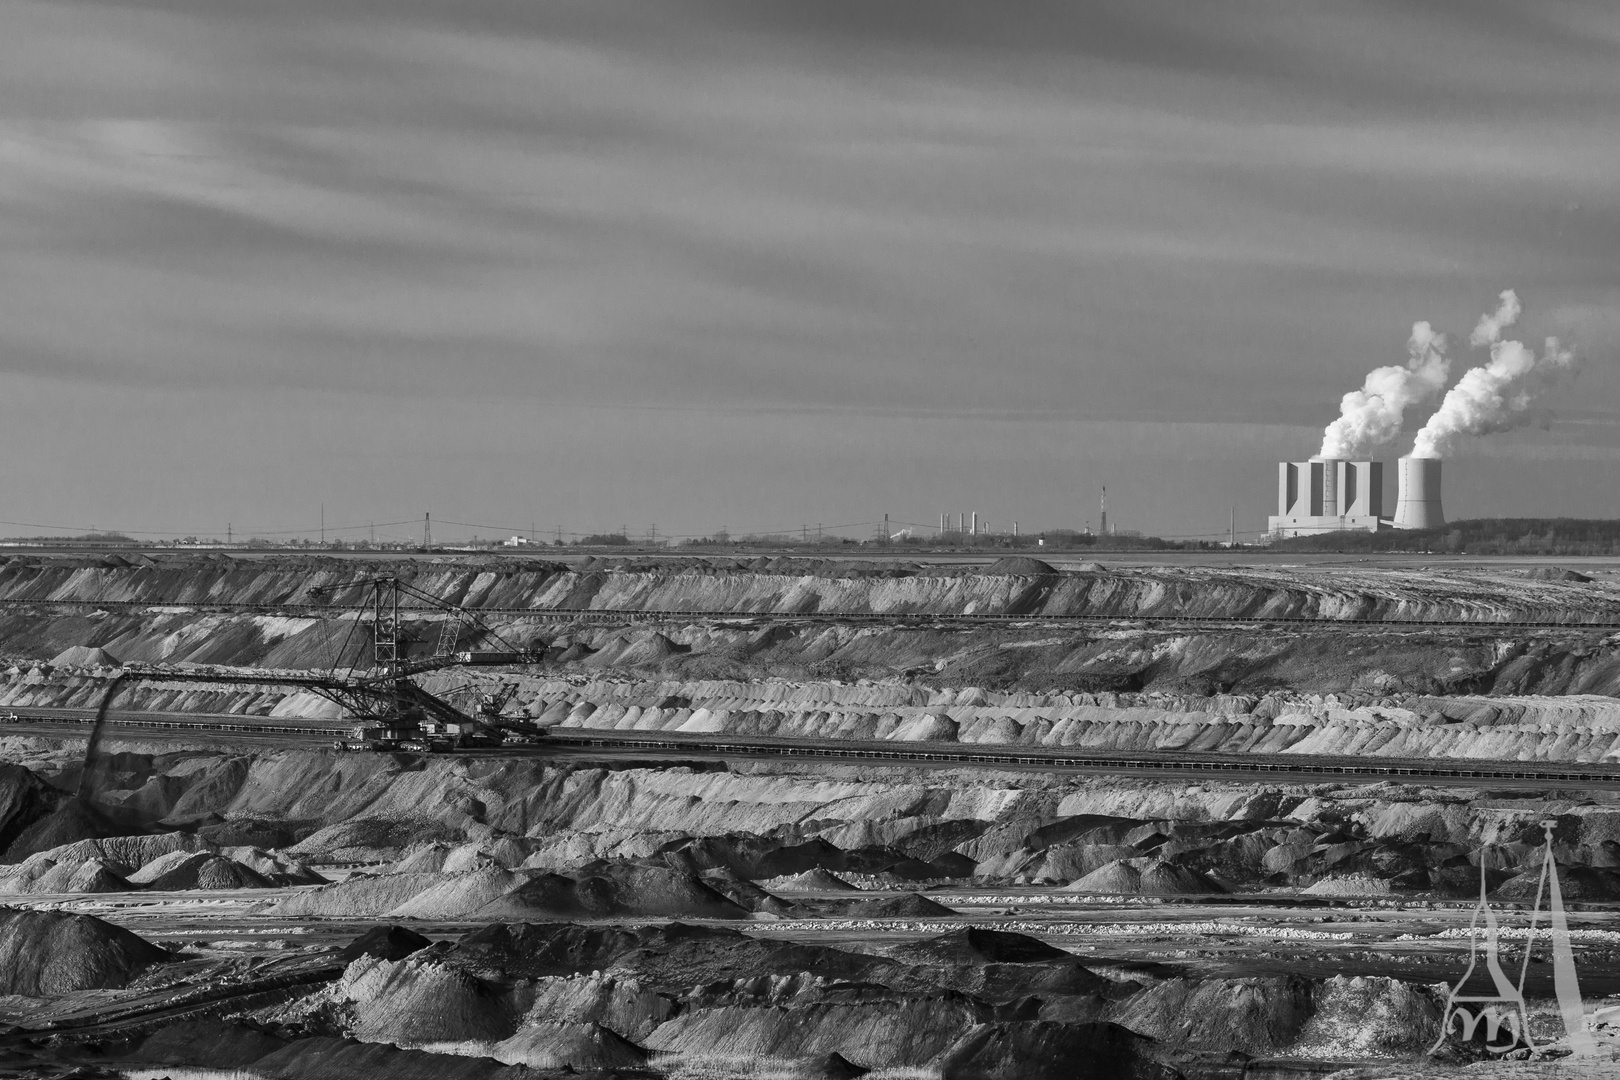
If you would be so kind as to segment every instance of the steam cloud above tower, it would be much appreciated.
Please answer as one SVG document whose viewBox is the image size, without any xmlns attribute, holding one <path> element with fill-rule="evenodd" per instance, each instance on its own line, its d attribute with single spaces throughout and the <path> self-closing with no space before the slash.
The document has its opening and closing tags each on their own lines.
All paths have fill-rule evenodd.
<svg viewBox="0 0 1620 1080">
<path fill-rule="evenodd" d="M 1513 290 L 1505 290 L 1497 311 L 1482 317 L 1471 337 L 1471 345 L 1490 348 L 1490 362 L 1468 370 L 1444 397 L 1440 406 L 1417 434 L 1411 456 L 1419 458 L 1443 458 L 1453 448 L 1458 437 L 1510 430 L 1531 420 L 1531 407 L 1540 395 L 1578 367 L 1577 357 L 1554 337 L 1546 337 L 1540 356 L 1520 341 L 1504 340 L 1503 333 L 1515 324 L 1523 308 Z"/>
<path fill-rule="evenodd" d="M 1406 408 L 1433 400 L 1444 387 L 1450 372 L 1447 338 L 1425 321 L 1414 323 L 1408 345 L 1410 359 L 1405 366 L 1391 365 L 1377 368 L 1367 374 L 1362 388 L 1345 394 L 1341 403 L 1341 415 L 1325 428 L 1322 447 L 1317 456 L 1324 459 L 1347 459 L 1367 456 L 1375 448 L 1391 441 L 1400 433 Z"/>
<path fill-rule="evenodd" d="M 1497 309 L 1482 316 L 1469 338 L 1472 347 L 1490 349 L 1490 362 L 1468 370 L 1448 393 L 1417 435 L 1412 457 L 1444 458 L 1459 437 L 1507 430 L 1530 422 L 1534 400 L 1579 365 L 1578 359 L 1554 337 L 1548 337 L 1539 356 L 1522 342 L 1504 339 L 1504 332 L 1516 325 L 1524 306 L 1512 289 L 1501 292 Z M 1433 401 L 1445 387 L 1451 368 L 1447 337 L 1425 321 L 1414 323 L 1408 344 L 1409 360 L 1405 366 L 1390 365 L 1369 371 L 1361 388 L 1343 395 L 1340 416 L 1326 427 L 1318 459 L 1341 460 L 1364 457 L 1399 436 L 1407 409 Z"/>
</svg>

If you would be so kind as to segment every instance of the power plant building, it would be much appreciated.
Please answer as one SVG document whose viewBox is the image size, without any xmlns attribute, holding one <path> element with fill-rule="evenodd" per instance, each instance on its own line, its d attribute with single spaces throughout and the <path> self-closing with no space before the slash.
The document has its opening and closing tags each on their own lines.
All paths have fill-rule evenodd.
<svg viewBox="0 0 1620 1080">
<path fill-rule="evenodd" d="M 1322 460 L 1278 463 L 1278 513 L 1268 519 L 1268 532 L 1277 538 L 1356 530 L 1377 531 L 1382 528 L 1429 529 L 1445 525 L 1440 499 L 1440 460 L 1406 457 L 1398 462 L 1398 495 L 1392 516 L 1387 516 L 1383 501 L 1383 463 L 1370 461 Z"/>
<path fill-rule="evenodd" d="M 1278 538 L 1351 530 L 1375 531 L 1390 524 L 1383 516 L 1383 463 L 1369 461 L 1314 460 L 1279 463 L 1278 486 L 1278 513 L 1268 519 L 1268 531 Z"/>
</svg>

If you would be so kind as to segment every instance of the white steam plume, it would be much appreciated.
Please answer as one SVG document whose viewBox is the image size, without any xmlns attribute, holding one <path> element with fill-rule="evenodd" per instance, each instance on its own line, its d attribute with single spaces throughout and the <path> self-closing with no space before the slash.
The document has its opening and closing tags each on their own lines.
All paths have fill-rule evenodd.
<svg viewBox="0 0 1620 1080">
<path fill-rule="evenodd" d="M 1498 309 L 1494 313 L 1482 315 L 1471 336 L 1471 344 L 1475 347 L 1484 347 L 1501 340 L 1502 331 L 1515 325 L 1522 311 L 1522 304 L 1513 290 L 1504 290 L 1500 295 Z"/>
<path fill-rule="evenodd" d="M 1373 448 L 1389 442 L 1400 433 L 1404 412 L 1410 406 L 1424 403 L 1436 397 L 1444 386 L 1450 371 L 1446 336 L 1433 330 L 1428 322 L 1414 323 L 1408 346 L 1410 358 L 1406 366 L 1386 366 L 1375 369 L 1366 376 L 1362 389 L 1344 394 L 1340 417 L 1326 427 L 1319 457 L 1327 460 L 1365 457 Z"/>
<path fill-rule="evenodd" d="M 1503 291 L 1497 312 L 1482 317 L 1470 340 L 1476 347 L 1489 346 L 1491 361 L 1467 371 L 1447 394 L 1439 407 L 1416 436 L 1411 457 L 1442 458 L 1452 449 L 1458 437 L 1508 430 L 1529 421 L 1534 400 L 1577 366 L 1577 358 L 1554 337 L 1546 338 L 1541 356 L 1519 341 L 1503 340 L 1502 333 L 1516 322 L 1522 308 L 1513 290 Z"/>
</svg>

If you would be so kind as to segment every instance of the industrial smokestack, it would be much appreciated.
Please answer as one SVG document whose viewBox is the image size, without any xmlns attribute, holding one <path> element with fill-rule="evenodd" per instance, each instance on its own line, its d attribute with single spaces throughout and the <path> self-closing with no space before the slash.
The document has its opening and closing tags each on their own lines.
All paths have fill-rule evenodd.
<svg viewBox="0 0 1620 1080">
<path fill-rule="evenodd" d="M 1333 459 L 1322 459 L 1322 493 L 1320 514 L 1326 516 L 1335 516 L 1341 514 L 1338 487 L 1338 468 L 1340 461 Z"/>
<path fill-rule="evenodd" d="M 1441 504 L 1441 461 L 1436 458 L 1409 457 L 1399 458 L 1399 485 L 1396 514 L 1393 521 L 1394 527 L 1410 529 L 1430 529 L 1444 527 L 1445 521 Z"/>
</svg>

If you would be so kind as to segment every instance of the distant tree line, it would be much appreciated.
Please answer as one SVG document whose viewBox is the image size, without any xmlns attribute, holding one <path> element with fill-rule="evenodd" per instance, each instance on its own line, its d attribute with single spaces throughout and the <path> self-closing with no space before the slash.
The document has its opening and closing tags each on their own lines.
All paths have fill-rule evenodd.
<svg viewBox="0 0 1620 1080">
<path fill-rule="evenodd" d="M 1620 519 L 1528 518 L 1495 518 L 1457 521 L 1439 529 L 1417 530 L 1346 531 L 1281 539 L 1271 544 L 1274 551 L 1393 552 L 1416 552 L 1485 555 L 1537 555 L 1560 556 L 1620 554 Z"/>
<path fill-rule="evenodd" d="M 588 535 L 578 540 L 577 544 L 581 546 L 628 546 L 631 542 L 628 536 L 623 533 L 612 533 L 608 534 L 594 534 Z"/>
</svg>

